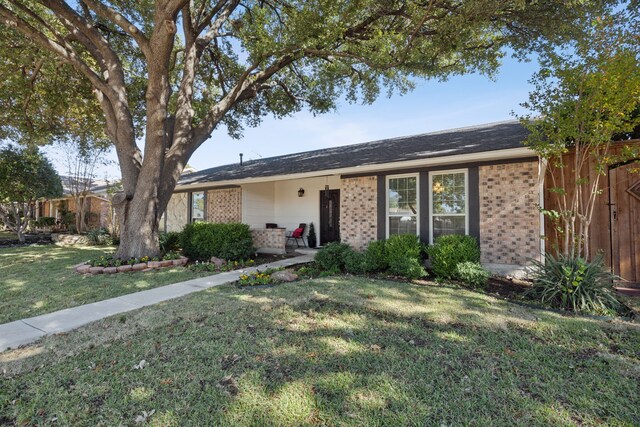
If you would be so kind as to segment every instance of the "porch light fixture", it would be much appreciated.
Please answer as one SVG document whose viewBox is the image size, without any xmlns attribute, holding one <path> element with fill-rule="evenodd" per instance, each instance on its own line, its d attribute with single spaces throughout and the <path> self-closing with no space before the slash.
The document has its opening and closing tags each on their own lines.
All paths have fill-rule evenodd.
<svg viewBox="0 0 640 427">
<path fill-rule="evenodd" d="M 298 191 L 298 197 L 303 197 L 305 192 L 305 191 L 301 186 Z"/>
</svg>

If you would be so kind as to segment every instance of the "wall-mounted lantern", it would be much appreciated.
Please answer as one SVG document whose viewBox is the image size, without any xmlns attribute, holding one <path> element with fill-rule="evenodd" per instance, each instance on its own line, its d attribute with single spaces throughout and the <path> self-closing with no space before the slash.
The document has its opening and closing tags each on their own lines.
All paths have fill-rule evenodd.
<svg viewBox="0 0 640 427">
<path fill-rule="evenodd" d="M 298 197 L 303 197 L 305 192 L 305 190 L 301 187 L 300 189 L 299 187 L 298 193 Z"/>
</svg>

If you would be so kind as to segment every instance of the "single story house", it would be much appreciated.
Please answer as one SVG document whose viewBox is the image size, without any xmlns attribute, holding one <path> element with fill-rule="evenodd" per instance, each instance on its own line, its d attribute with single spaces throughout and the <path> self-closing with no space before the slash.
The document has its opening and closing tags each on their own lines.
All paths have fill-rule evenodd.
<svg viewBox="0 0 640 427">
<path fill-rule="evenodd" d="M 315 223 L 319 245 L 339 240 L 359 250 L 364 249 L 372 241 L 403 233 L 415 233 L 424 242 L 432 243 L 437 236 L 454 233 L 467 234 L 478 238 L 481 251 L 481 262 L 490 270 L 505 274 L 518 273 L 534 259 L 541 259 L 544 252 L 556 243 L 550 233 L 552 227 L 541 213 L 540 208 L 552 203 L 545 182 L 552 173 L 531 149 L 522 144 L 529 133 L 517 120 L 396 138 L 241 162 L 184 174 L 179 181 L 160 226 L 167 231 L 178 231 L 192 221 L 242 222 L 251 226 L 255 245 L 264 252 L 285 252 L 285 230 L 293 230 L 301 223 Z M 592 228 L 592 252 L 605 251 L 609 265 L 626 280 L 640 282 L 640 174 L 631 174 L 631 164 L 620 168 L 612 166 L 610 173 L 616 174 L 602 180 L 602 193 L 598 199 L 598 212 Z M 640 144 L 637 139 L 619 144 Z M 275 223 L 280 228 L 267 228 L 268 223 Z M 612 207 L 611 197 L 616 198 L 617 207 Z"/>
<path fill-rule="evenodd" d="M 242 222 L 252 226 L 255 246 L 265 251 L 285 251 L 285 229 L 292 230 L 300 223 L 315 223 L 320 245 L 339 240 L 357 249 L 364 249 L 371 241 L 402 233 L 414 233 L 427 243 L 444 234 L 461 233 L 475 236 L 480 243 L 482 262 L 490 268 L 502 271 L 528 264 L 531 259 L 540 259 L 545 243 L 539 238 L 544 232 L 544 223 L 537 206 L 543 203 L 540 163 L 536 155 L 522 144 L 528 133 L 517 121 L 509 121 L 453 130 L 389 139 L 267 158 L 217 167 L 183 175 L 176 188 L 160 226 L 167 231 L 179 231 L 189 222 L 202 220 L 213 222 Z M 280 228 L 266 228 L 266 223 L 276 223 Z"/>
<path fill-rule="evenodd" d="M 86 193 L 85 210 L 85 218 L 87 229 L 104 228 L 111 229 L 114 215 L 111 205 L 109 201 L 108 190 L 111 184 L 103 180 L 93 180 Z M 76 213 L 76 200 L 72 194 L 73 182 L 75 178 L 68 176 L 61 176 L 63 191 L 63 197 L 55 199 L 44 199 L 37 201 L 33 215 L 36 220 L 42 217 L 51 217 L 55 218 L 58 225 L 56 228 L 64 227 L 63 222 L 63 215 L 68 212 Z"/>
</svg>

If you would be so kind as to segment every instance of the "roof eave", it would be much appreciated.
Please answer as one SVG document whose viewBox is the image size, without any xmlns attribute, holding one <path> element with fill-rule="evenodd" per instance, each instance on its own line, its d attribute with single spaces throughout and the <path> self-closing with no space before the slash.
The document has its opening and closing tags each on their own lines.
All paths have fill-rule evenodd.
<svg viewBox="0 0 640 427">
<path fill-rule="evenodd" d="M 361 174 L 430 166 L 453 165 L 464 163 L 480 162 L 498 160 L 508 160 L 527 157 L 536 156 L 535 152 L 526 146 L 515 148 L 480 152 L 428 158 L 424 158 L 413 160 L 356 166 L 343 168 L 321 170 L 301 173 L 276 175 L 217 181 L 202 181 L 185 185 L 177 185 L 174 191 L 183 191 L 211 187 L 239 185 L 275 181 L 288 180 L 338 175 Z"/>
</svg>

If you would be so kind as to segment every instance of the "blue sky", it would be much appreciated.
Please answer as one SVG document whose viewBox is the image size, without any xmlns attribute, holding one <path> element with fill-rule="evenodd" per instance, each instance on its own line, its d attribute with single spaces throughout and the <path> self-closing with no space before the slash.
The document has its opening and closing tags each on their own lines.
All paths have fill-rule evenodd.
<svg viewBox="0 0 640 427">
<path fill-rule="evenodd" d="M 189 164 L 199 170 L 219 165 L 237 162 L 242 151 L 245 160 L 297 152 L 441 130 L 512 119 L 511 111 L 521 112 L 520 103 L 526 101 L 531 88 L 528 81 L 538 67 L 537 60 L 525 64 L 507 56 L 494 82 L 481 75 L 457 76 L 445 82 L 429 81 L 419 82 L 415 90 L 403 96 L 382 97 L 371 105 L 342 103 L 336 112 L 315 116 L 305 111 L 280 120 L 267 117 L 258 128 L 247 128 L 242 139 L 234 141 L 221 130 L 216 131 L 212 136 L 193 156 Z"/>
<path fill-rule="evenodd" d="M 315 116 L 305 111 L 283 119 L 266 118 L 259 127 L 245 129 L 244 136 L 239 140 L 230 139 L 223 129 L 216 130 L 209 141 L 205 142 L 190 159 L 189 164 L 198 170 L 239 161 L 239 153 L 244 153 L 244 161 L 259 158 L 401 136 L 423 133 L 492 122 L 513 119 L 512 111 L 523 112 L 520 103 L 526 101 L 531 87 L 527 81 L 538 68 L 537 61 L 521 62 L 506 56 L 494 82 L 481 75 L 456 76 L 445 82 L 429 81 L 419 81 L 415 90 L 403 96 L 381 97 L 371 105 L 342 103 L 336 112 Z M 119 174 L 117 167 L 100 170 L 98 178 L 104 177 L 117 178 Z M 66 173 L 53 160 L 61 173 Z"/>
</svg>

